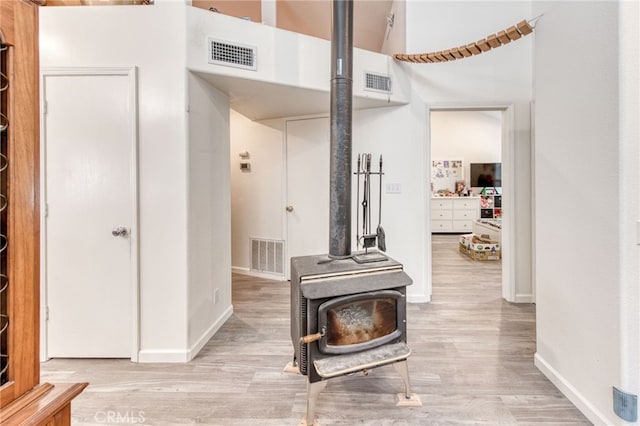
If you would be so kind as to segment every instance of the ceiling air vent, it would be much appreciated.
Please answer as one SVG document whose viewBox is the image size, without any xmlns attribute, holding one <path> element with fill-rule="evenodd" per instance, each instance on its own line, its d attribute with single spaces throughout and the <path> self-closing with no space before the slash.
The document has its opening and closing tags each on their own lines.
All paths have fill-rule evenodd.
<svg viewBox="0 0 640 426">
<path fill-rule="evenodd" d="M 392 91 L 391 80 L 390 76 L 379 74 L 365 72 L 365 90 L 387 93 L 391 93 Z"/>
<path fill-rule="evenodd" d="M 215 64 L 228 66 L 245 69 L 255 70 L 257 69 L 256 58 L 256 48 L 251 46 L 241 45 L 214 39 L 209 39 L 209 53 L 208 62 Z"/>
</svg>

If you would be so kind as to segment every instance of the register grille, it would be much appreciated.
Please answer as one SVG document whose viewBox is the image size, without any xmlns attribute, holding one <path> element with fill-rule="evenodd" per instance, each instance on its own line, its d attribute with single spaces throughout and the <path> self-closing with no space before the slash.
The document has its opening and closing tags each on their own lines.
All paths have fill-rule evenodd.
<svg viewBox="0 0 640 426">
<path fill-rule="evenodd" d="M 209 39 L 209 55 L 208 62 L 210 63 L 257 71 L 256 56 L 256 48 L 254 47 L 236 44 L 213 39 Z"/>
</svg>

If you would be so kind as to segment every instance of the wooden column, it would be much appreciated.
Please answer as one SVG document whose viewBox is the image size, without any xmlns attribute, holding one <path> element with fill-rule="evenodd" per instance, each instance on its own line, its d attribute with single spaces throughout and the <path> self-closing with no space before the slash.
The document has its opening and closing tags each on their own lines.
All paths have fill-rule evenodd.
<svg viewBox="0 0 640 426">
<path fill-rule="evenodd" d="M 3 93 L 6 100 L 6 114 L 9 119 L 7 147 L 8 168 L 3 176 L 7 183 L 8 210 L 5 229 L 7 238 L 8 311 L 9 318 L 8 339 L 8 381 L 0 387 L 0 424 L 42 424 L 63 425 L 70 424 L 70 401 L 86 387 L 87 383 L 59 385 L 40 384 L 39 353 L 39 311 L 40 307 L 39 286 L 40 267 L 39 262 L 40 221 L 39 154 L 39 92 L 38 7 L 44 0 L 1 0 L 0 5 L 0 38 L 3 44 L 9 46 L 6 55 L 6 72 L 10 87 Z"/>
</svg>

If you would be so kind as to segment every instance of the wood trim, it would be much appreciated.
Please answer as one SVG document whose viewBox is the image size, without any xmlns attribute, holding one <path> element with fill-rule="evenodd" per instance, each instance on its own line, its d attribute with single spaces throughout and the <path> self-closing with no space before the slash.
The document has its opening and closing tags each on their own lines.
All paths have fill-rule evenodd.
<svg viewBox="0 0 640 426">
<path fill-rule="evenodd" d="M 8 311 L 10 318 L 8 345 L 10 367 L 8 372 L 9 382 L 0 388 L 0 401 L 3 407 L 35 387 L 39 381 L 39 156 L 38 6 L 31 1 L 0 1 L 0 27 L 6 44 L 13 46 L 7 51 L 7 69 L 10 85 L 6 95 L 10 127 L 8 135 L 9 166 L 7 178 L 9 199 L 7 234 L 10 244 L 7 254 L 9 280 Z"/>
<path fill-rule="evenodd" d="M 9 117 L 11 121 L 8 149 L 11 155 L 8 178 L 9 219 L 8 238 L 11 243 L 8 253 L 8 273 L 10 281 L 9 311 L 11 326 L 9 332 L 9 359 L 21 363 L 10 369 L 10 379 L 16 383 L 16 398 L 39 384 L 39 238 L 39 106 L 38 7 L 31 2 L 14 2 L 15 42 L 10 52 L 9 63 L 11 67 L 9 78 L 12 89 L 9 94 Z"/>
<path fill-rule="evenodd" d="M 0 424 L 14 424 L 23 426 L 56 425 L 68 424 L 70 417 L 70 407 L 71 401 L 87 387 L 89 383 L 69 383 L 54 385 L 45 383 L 15 401 L 4 409 L 0 417 Z M 5 412 L 11 413 L 6 416 Z"/>
<path fill-rule="evenodd" d="M 28 392 L 8 405 L 2 405 L 4 407 L 0 413 L 0 424 L 4 424 L 8 419 L 16 414 L 23 407 L 30 404 L 37 399 L 42 397 L 42 395 L 49 391 L 53 388 L 53 385 L 46 383 L 37 386 L 29 392 Z"/>
</svg>

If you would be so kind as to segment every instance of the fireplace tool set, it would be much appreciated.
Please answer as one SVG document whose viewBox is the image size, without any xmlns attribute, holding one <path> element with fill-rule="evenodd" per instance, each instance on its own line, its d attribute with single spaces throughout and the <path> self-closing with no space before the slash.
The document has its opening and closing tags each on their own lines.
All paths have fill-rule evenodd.
<svg viewBox="0 0 640 426">
<path fill-rule="evenodd" d="M 383 162 L 381 155 L 379 159 L 379 171 L 374 173 L 371 169 L 372 155 L 370 153 L 358 155 L 356 171 L 354 173 L 357 177 L 357 201 L 356 224 L 356 233 L 360 230 L 359 222 L 360 216 L 360 205 L 362 206 L 362 235 L 356 234 L 356 242 L 357 246 L 362 246 L 364 253 L 354 254 L 353 259 L 359 263 L 363 263 L 379 261 L 388 259 L 387 257 L 376 251 L 370 252 L 369 249 L 377 245 L 378 249 L 384 253 L 386 250 L 386 242 L 385 233 L 381 223 L 382 199 L 382 179 L 384 174 L 382 170 Z M 378 224 L 375 234 L 371 230 L 371 175 L 379 175 Z M 363 189 L 362 202 L 360 203 L 360 177 L 363 176 Z"/>
<path fill-rule="evenodd" d="M 353 0 L 333 0 L 331 59 L 330 152 L 330 187 L 329 262 L 326 254 L 291 257 L 291 336 L 294 352 L 291 367 L 307 377 L 307 409 L 301 425 L 316 425 L 315 409 L 318 396 L 331 379 L 392 364 L 403 379 L 405 391 L 397 395 L 397 405 L 421 406 L 420 398 L 411 392 L 407 362 L 411 351 L 407 345 L 406 287 L 412 284 L 412 279 L 404 272 L 402 264 L 370 248 L 377 246 L 381 251 L 385 251 L 385 235 L 381 223 L 381 207 L 379 203 L 378 226 L 374 234 L 371 229 L 371 175 L 379 175 L 379 202 L 382 192 L 382 157 L 378 173 L 371 170 L 372 154 L 360 154 L 357 159 L 358 201 L 360 197 L 360 179 L 363 179 L 362 232 L 360 236 L 360 213 L 358 204 L 357 241 L 364 249 L 364 253 L 351 254 L 351 249 L 352 107 Z"/>
</svg>

